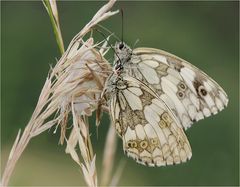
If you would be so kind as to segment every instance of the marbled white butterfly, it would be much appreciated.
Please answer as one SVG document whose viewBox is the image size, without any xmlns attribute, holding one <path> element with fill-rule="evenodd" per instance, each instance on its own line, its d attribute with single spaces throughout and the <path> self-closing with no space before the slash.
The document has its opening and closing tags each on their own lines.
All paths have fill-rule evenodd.
<svg viewBox="0 0 240 187">
<path fill-rule="evenodd" d="M 187 129 L 194 122 L 217 113 L 227 106 L 228 100 L 227 96 L 223 89 L 213 80 L 203 72 L 186 61 L 176 56 L 161 50 L 150 48 L 138 48 L 133 50 L 124 43 L 120 42 L 115 45 L 115 58 L 113 72 L 107 80 L 103 94 L 105 95 L 113 123 L 119 136 L 122 138 L 124 151 L 129 156 L 133 158 L 139 163 L 150 166 L 159 166 L 176 164 L 187 161 L 192 155 L 191 148 L 183 129 Z"/>
</svg>

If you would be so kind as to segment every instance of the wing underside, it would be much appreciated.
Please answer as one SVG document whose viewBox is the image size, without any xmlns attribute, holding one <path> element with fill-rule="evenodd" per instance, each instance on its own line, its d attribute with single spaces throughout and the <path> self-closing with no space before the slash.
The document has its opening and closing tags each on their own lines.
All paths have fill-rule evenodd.
<svg viewBox="0 0 240 187">
<path fill-rule="evenodd" d="M 164 102 L 146 85 L 143 84 L 139 81 L 131 77 L 124 78 L 126 88 L 117 91 L 110 100 L 110 110 L 114 124 L 118 133 L 122 137 L 123 143 L 123 148 L 126 154 L 134 159 L 139 163 L 150 166 L 159 166 L 176 164 L 187 161 L 192 155 L 190 146 L 186 136 L 181 126 L 174 115 Z"/>
<path fill-rule="evenodd" d="M 144 82 L 152 88 L 159 96 L 171 109 L 175 114 L 182 125 L 186 130 L 194 122 L 217 113 L 227 106 L 228 98 L 224 91 L 216 82 L 203 72 L 194 66 L 182 59 L 164 51 L 150 48 L 138 48 L 133 51 L 131 67 L 128 67 L 129 75 L 139 80 Z"/>
</svg>

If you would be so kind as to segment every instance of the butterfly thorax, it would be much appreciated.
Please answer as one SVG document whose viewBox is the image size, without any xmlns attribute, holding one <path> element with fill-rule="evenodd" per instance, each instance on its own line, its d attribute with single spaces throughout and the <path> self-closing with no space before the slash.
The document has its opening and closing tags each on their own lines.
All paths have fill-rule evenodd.
<svg viewBox="0 0 240 187">
<path fill-rule="evenodd" d="M 114 66 L 113 70 L 116 74 L 120 74 L 124 71 L 124 67 L 127 65 L 125 64 L 131 60 L 132 53 L 132 49 L 124 43 L 123 42 L 119 42 L 117 43 L 116 43 L 114 48 L 115 52 Z"/>
</svg>

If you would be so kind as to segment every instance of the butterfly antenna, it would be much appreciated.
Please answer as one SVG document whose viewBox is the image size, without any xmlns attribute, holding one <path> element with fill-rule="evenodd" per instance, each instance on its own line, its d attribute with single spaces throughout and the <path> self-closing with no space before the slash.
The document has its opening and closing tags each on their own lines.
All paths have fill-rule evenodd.
<svg viewBox="0 0 240 187">
<path fill-rule="evenodd" d="M 124 31 L 123 26 L 124 26 L 123 19 L 123 9 L 121 7 L 121 12 L 122 26 L 122 32 L 121 41 L 122 39 L 121 43 L 123 44 L 123 29 Z"/>
<path fill-rule="evenodd" d="M 116 34 L 112 32 L 108 29 L 102 25 L 101 24 L 97 24 L 97 26 L 104 30 L 113 36 L 116 40 L 121 41 L 120 38 L 115 35 Z"/>
<path fill-rule="evenodd" d="M 107 38 L 104 33 L 103 34 L 100 30 L 96 29 L 95 30 L 101 34 L 104 38 L 110 47 L 116 55 L 120 62 L 121 62 L 121 59 L 120 58 L 114 49 L 110 44 Z"/>
<path fill-rule="evenodd" d="M 135 47 L 140 40 L 138 38 L 133 45 L 134 46 L 131 48 L 135 48 Z"/>
</svg>

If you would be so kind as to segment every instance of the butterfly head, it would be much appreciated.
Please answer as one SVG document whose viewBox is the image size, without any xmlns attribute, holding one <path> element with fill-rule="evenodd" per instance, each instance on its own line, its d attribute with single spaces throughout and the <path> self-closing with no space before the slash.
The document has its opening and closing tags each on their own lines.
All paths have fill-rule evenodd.
<svg viewBox="0 0 240 187">
<path fill-rule="evenodd" d="M 114 69 L 114 71 L 118 74 L 123 70 L 124 64 L 130 60 L 132 55 L 132 49 L 127 45 L 123 42 L 117 42 L 115 45 L 114 49 L 115 51 Z"/>
</svg>

